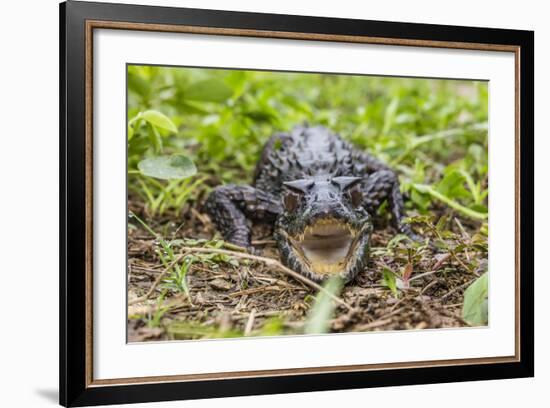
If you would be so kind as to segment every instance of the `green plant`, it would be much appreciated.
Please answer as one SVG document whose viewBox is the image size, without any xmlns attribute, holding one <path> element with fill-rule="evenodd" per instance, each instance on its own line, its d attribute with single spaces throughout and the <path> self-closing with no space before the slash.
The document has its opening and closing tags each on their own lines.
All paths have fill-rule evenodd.
<svg viewBox="0 0 550 408">
<path fill-rule="evenodd" d="M 400 171 L 403 190 L 411 196 L 411 205 L 425 214 L 433 204 L 441 203 L 468 217 L 481 220 L 487 219 L 487 133 L 488 97 L 487 84 L 483 82 L 398 78 L 384 78 L 344 75 L 311 74 L 163 67 L 128 66 L 129 97 L 128 101 L 130 190 L 143 198 L 153 213 L 178 208 L 185 202 L 194 201 L 209 186 L 204 181 L 213 178 L 218 182 L 249 182 L 263 144 L 271 134 L 305 122 L 328 126 L 358 146 L 367 149 Z M 198 165 L 203 182 L 193 186 L 193 192 L 181 200 L 173 200 L 161 192 L 165 188 L 175 195 L 189 187 L 188 183 L 172 184 L 162 181 L 156 184 L 146 179 L 138 168 L 138 162 L 161 155 L 165 163 L 171 155 L 183 155 Z"/>
<path fill-rule="evenodd" d="M 152 261 L 169 270 L 160 286 L 168 298 L 177 292 L 190 294 L 187 285 L 201 271 L 213 271 L 235 277 L 231 284 L 243 289 L 255 286 L 249 275 L 249 261 L 225 255 L 186 252 L 185 248 L 202 247 L 238 249 L 219 239 L 198 239 L 211 233 L 207 217 L 202 214 L 202 202 L 213 187 L 225 183 L 250 183 L 263 146 L 273 132 L 288 131 L 298 124 L 324 125 L 328 127 L 359 148 L 370 152 L 397 171 L 411 223 L 425 242 L 412 242 L 402 234 L 389 238 L 383 226 L 374 235 L 371 251 L 372 269 L 379 273 L 385 297 L 398 297 L 404 304 L 410 294 L 435 275 L 453 278 L 457 285 L 476 280 L 481 262 L 487 258 L 488 246 L 488 82 L 302 73 L 162 67 L 130 65 L 128 69 L 128 184 L 129 206 L 153 227 L 129 223 L 129 228 L 142 227 L 154 236 L 157 250 Z M 256 318 L 252 335 L 277 335 L 294 332 L 319 333 L 329 331 L 332 315 L 341 316 L 330 300 L 311 293 L 300 299 L 305 309 L 312 304 L 304 324 L 284 313 Z M 225 328 L 211 315 L 183 322 L 174 314 L 170 323 L 165 312 L 162 320 L 169 336 L 176 338 L 198 338 L 242 336 L 243 331 Z M 465 303 L 464 319 L 472 324 L 483 324 L 483 302 Z M 460 304 L 462 286 L 445 299 Z M 441 285 L 432 285 L 424 295 L 442 292 Z M 377 214 L 388 219 L 388 206 L 385 202 Z M 168 224 L 178 224 L 178 236 Z M 207 328 L 197 322 L 208 322 Z"/>
<path fill-rule="evenodd" d="M 335 303 L 326 292 L 320 291 L 316 297 L 305 324 L 304 331 L 307 334 L 315 334 L 328 332 L 330 325 L 330 320 L 334 312 L 335 307 Z M 338 296 L 343 286 L 342 280 L 338 277 L 334 277 L 330 279 L 323 285 L 327 292 L 335 296 Z"/>
<path fill-rule="evenodd" d="M 142 219 L 132 212 L 129 213 L 131 218 L 137 220 L 140 225 L 155 238 L 155 242 L 161 247 L 156 249 L 156 253 L 162 264 L 169 272 L 169 277 L 166 281 L 167 287 L 185 293 L 191 302 L 191 298 L 188 286 L 186 280 L 186 276 L 190 266 L 194 260 L 191 256 L 180 258 L 174 251 L 174 242 L 165 240 L 160 234 L 158 234 L 146 223 Z"/>
<path fill-rule="evenodd" d="M 398 295 L 397 282 L 397 278 L 395 274 L 390 268 L 384 266 L 383 271 L 383 276 L 382 281 L 381 283 L 389 289 L 393 295 L 393 296 L 397 297 Z"/>
<path fill-rule="evenodd" d="M 165 313 L 171 308 L 167 306 L 163 306 L 163 303 L 166 296 L 166 292 L 163 292 L 158 298 L 156 302 L 156 307 L 154 310 L 153 315 L 148 318 L 147 324 L 149 328 L 155 328 L 161 326 L 161 320 Z"/>
<path fill-rule="evenodd" d="M 484 273 L 471 284 L 466 290 L 464 296 L 464 302 L 462 315 L 464 320 L 470 325 L 475 326 L 486 325 L 488 322 L 488 273 Z"/>
</svg>

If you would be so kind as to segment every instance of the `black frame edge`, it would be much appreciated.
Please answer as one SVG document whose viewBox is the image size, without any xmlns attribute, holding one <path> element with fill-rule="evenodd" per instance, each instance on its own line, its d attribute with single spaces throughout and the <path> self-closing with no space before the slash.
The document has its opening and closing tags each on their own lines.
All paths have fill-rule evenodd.
<svg viewBox="0 0 550 408">
<path fill-rule="evenodd" d="M 60 113 L 60 176 L 61 180 L 60 205 L 60 254 L 62 258 L 60 262 L 60 369 L 60 405 L 73 406 L 76 400 L 87 392 L 85 381 L 85 341 L 86 337 L 85 320 L 86 307 L 85 268 L 85 88 L 85 24 L 86 8 L 79 2 L 68 1 L 60 4 L 60 62 L 61 66 L 60 105 L 62 109 Z"/>
<path fill-rule="evenodd" d="M 77 406 L 283 393 L 450 382 L 529 377 L 534 375 L 534 188 L 534 32 L 528 31 L 372 21 L 193 9 L 70 1 L 60 4 L 59 38 L 60 54 L 60 118 L 60 173 L 60 287 L 59 402 L 65 406 Z M 157 23 L 293 31 L 310 32 L 448 41 L 479 42 L 521 46 L 521 72 L 521 147 L 520 154 L 521 176 L 521 313 L 521 362 L 439 367 L 328 374 L 299 375 L 183 382 L 85 387 L 85 281 L 84 277 L 85 253 L 85 139 L 85 19 Z"/>
<path fill-rule="evenodd" d="M 65 215 L 66 211 L 65 202 L 66 192 L 65 173 L 65 158 L 66 148 L 65 135 L 66 129 L 65 125 L 66 93 L 66 87 L 65 83 L 66 73 L 66 55 L 65 51 L 66 31 L 65 27 L 66 19 L 66 2 L 59 5 L 59 103 L 59 186 L 59 226 L 60 230 L 59 241 L 59 263 L 60 271 L 59 282 L 60 288 L 59 311 L 59 402 L 62 406 L 67 404 L 66 387 L 67 370 L 65 364 L 67 358 L 66 353 L 66 344 L 65 333 L 67 332 L 65 312 L 66 308 L 64 301 L 66 297 L 65 273 L 66 269 L 65 258 L 66 257 L 65 246 L 66 235 L 65 232 Z"/>
<path fill-rule="evenodd" d="M 520 302 L 521 318 L 520 335 L 521 340 L 520 347 L 521 363 L 532 378 L 535 374 L 535 365 L 534 349 L 535 345 L 534 332 L 534 269 L 534 145 L 535 141 L 534 136 L 534 49 L 535 35 L 533 31 L 526 31 L 520 45 L 520 133 L 522 142 L 519 154 L 520 158 L 520 198 L 521 202 L 520 223 L 520 245 L 522 253 L 520 260 L 521 297 Z"/>
</svg>

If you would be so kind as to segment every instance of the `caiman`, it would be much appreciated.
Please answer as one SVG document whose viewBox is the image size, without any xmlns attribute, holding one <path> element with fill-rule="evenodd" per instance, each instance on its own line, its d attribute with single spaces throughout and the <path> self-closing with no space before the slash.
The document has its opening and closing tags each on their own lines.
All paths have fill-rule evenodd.
<svg viewBox="0 0 550 408">
<path fill-rule="evenodd" d="M 371 155 L 355 147 L 325 127 L 297 126 L 287 133 L 275 133 L 268 141 L 264 147 L 256 168 L 253 185 L 223 185 L 215 188 L 206 201 L 206 210 L 225 240 L 252 251 L 250 221 L 268 223 L 274 226 L 274 238 L 277 244 L 282 262 L 290 268 L 315 281 L 320 282 L 331 276 L 338 275 L 346 282 L 353 280 L 357 274 L 366 268 L 369 251 L 369 242 L 373 229 L 373 220 L 379 207 L 387 201 L 393 225 L 398 232 L 417 240 L 420 239 L 404 221 L 404 203 L 396 173 L 385 164 Z"/>
</svg>

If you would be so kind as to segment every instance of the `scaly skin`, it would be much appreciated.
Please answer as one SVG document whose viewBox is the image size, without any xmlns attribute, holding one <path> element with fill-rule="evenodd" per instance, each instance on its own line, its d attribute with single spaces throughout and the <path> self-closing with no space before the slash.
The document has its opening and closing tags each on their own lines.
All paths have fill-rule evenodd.
<svg viewBox="0 0 550 408">
<path fill-rule="evenodd" d="M 251 230 L 247 220 L 269 223 L 274 226 L 274 236 L 279 248 L 282 261 L 291 268 L 316 281 L 322 281 L 330 275 L 320 266 L 313 267 L 297 248 L 296 239 L 303 238 L 304 231 L 318 222 L 330 223 L 333 219 L 340 225 L 345 225 L 356 237 L 345 268 L 337 273 L 346 281 L 350 281 L 366 267 L 372 224 L 372 217 L 383 202 L 388 201 L 394 226 L 399 232 L 418 239 L 407 224 L 403 224 L 404 206 L 397 176 L 392 170 L 380 161 L 366 153 L 357 149 L 324 127 L 312 127 L 298 126 L 288 133 L 278 133 L 272 136 L 265 146 L 257 166 L 253 186 L 237 185 L 217 186 L 206 201 L 206 210 L 225 239 L 229 242 L 255 251 L 251 244 Z"/>
</svg>

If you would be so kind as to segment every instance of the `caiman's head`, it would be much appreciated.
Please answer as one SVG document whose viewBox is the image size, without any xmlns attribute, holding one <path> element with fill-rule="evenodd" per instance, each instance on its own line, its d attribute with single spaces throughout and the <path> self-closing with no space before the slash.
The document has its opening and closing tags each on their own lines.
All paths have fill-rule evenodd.
<svg viewBox="0 0 550 408">
<path fill-rule="evenodd" d="M 368 213 L 363 208 L 363 198 L 360 188 L 360 178 L 352 177 L 316 177 L 285 182 L 282 198 L 284 210 L 277 222 L 275 230 L 275 238 L 278 244 L 282 261 L 292 269 L 318 282 L 337 275 L 347 281 L 352 280 L 366 265 L 370 235 L 372 231 L 372 223 Z"/>
</svg>

